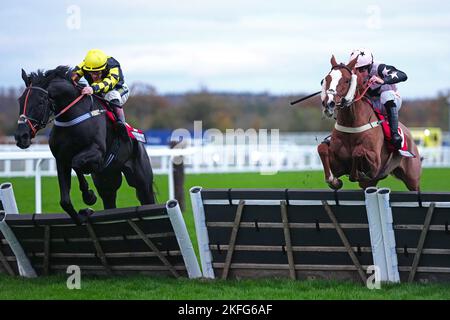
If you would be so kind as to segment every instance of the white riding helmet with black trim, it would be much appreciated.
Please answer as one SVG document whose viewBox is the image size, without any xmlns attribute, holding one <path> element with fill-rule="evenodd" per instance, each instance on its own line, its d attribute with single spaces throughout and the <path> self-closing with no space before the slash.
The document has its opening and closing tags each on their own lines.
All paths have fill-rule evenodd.
<svg viewBox="0 0 450 320">
<path fill-rule="evenodd" d="M 351 61 L 357 57 L 357 62 L 355 66 L 357 68 L 370 65 L 373 64 L 373 56 L 372 52 L 369 49 L 363 48 L 359 49 L 357 49 L 352 51 L 349 61 Z"/>
</svg>

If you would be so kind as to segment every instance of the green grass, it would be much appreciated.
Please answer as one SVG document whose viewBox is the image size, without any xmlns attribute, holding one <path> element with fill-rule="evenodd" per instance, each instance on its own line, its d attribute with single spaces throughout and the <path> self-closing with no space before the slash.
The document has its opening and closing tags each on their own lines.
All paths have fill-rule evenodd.
<svg viewBox="0 0 450 320">
<path fill-rule="evenodd" d="M 137 276 L 121 278 L 96 277 L 82 276 L 82 290 L 68 290 L 66 286 L 66 277 L 62 275 L 31 279 L 0 275 L 0 299 L 390 299 L 450 299 L 450 284 L 413 284 L 383 285 L 380 290 L 370 290 L 358 283 L 320 280 L 302 281 L 291 281 L 287 279 L 210 281 Z M 262 175 L 254 173 L 188 175 L 185 182 L 186 196 L 186 207 L 184 217 L 195 249 L 196 245 L 194 225 L 188 190 L 193 186 L 201 186 L 205 188 L 287 188 L 326 189 L 322 172 L 308 172 L 280 173 L 273 175 Z M 34 178 L 1 178 L 0 183 L 8 181 L 13 183 L 14 190 L 20 213 L 34 212 Z M 421 187 L 423 191 L 450 191 L 450 169 L 426 169 L 423 173 Z M 47 176 L 43 181 L 43 211 L 49 213 L 61 212 L 59 205 L 59 191 L 56 178 Z M 138 206 L 133 190 L 124 183 L 118 194 L 118 207 Z M 168 201 L 167 176 L 155 176 L 158 191 L 158 202 Z M 379 184 L 381 186 L 401 191 L 407 190 L 400 181 L 390 177 Z M 72 185 L 72 200 L 76 208 L 84 208 L 75 178 Z M 344 180 L 344 188 L 349 189 L 358 189 L 357 184 Z M 102 210 L 100 198 L 98 202 L 93 208 L 97 210 Z"/>
<path fill-rule="evenodd" d="M 119 300 L 131 299 L 136 300 L 150 299 L 165 300 L 212 300 L 283 300 L 318 299 L 322 300 L 373 299 L 381 300 L 450 299 L 450 287 L 442 284 L 416 284 L 384 285 L 378 290 L 370 290 L 359 284 L 350 282 L 338 281 L 311 280 L 305 281 L 293 281 L 286 279 L 234 280 L 196 280 L 155 277 L 134 276 L 122 278 L 81 277 L 81 290 L 69 290 L 66 286 L 66 278 L 62 275 L 36 279 L 12 278 L 1 274 L 0 279 L 0 299 L 81 299 L 98 300 L 102 299 Z"/>
</svg>

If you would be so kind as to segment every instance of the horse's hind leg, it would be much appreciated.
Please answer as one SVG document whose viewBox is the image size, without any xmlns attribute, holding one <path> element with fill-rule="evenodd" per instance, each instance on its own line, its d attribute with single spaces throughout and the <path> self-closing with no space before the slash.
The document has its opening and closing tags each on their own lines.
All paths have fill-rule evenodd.
<svg viewBox="0 0 450 320">
<path fill-rule="evenodd" d="M 93 191 L 89 189 L 89 186 L 83 173 L 79 170 L 75 170 L 76 173 L 78 178 L 80 190 L 82 193 L 83 200 L 85 204 L 90 205 L 94 205 L 98 199 Z"/>
<path fill-rule="evenodd" d="M 378 181 L 376 180 L 372 180 L 370 181 L 362 181 L 358 182 L 359 185 L 361 189 L 365 190 L 366 188 L 371 187 L 376 187 Z"/>
<path fill-rule="evenodd" d="M 136 195 L 141 204 L 141 205 L 148 204 L 154 204 L 155 202 L 153 186 L 153 173 L 150 167 L 150 172 L 147 170 L 145 170 L 141 167 L 135 165 L 133 169 L 126 167 L 124 168 L 123 172 L 128 183 L 128 184 L 136 189 Z"/>
<path fill-rule="evenodd" d="M 394 176 L 404 182 L 409 191 L 420 191 L 420 182 L 421 166 L 419 158 L 409 158 L 402 161 L 401 165 L 392 172 Z"/>
<path fill-rule="evenodd" d="M 149 158 L 143 145 L 138 144 L 136 151 L 136 155 L 126 163 L 123 169 L 123 172 L 128 183 L 128 184 L 136 189 L 136 195 L 142 205 L 147 204 L 155 204 L 155 199 L 153 187 L 153 173 Z"/>
<path fill-rule="evenodd" d="M 117 191 L 120 187 L 122 182 L 122 176 L 120 171 L 112 171 L 106 173 L 96 174 L 92 174 L 93 181 L 97 189 L 98 193 L 102 199 L 104 207 L 104 209 L 109 209 L 116 208 L 116 201 Z"/>
</svg>

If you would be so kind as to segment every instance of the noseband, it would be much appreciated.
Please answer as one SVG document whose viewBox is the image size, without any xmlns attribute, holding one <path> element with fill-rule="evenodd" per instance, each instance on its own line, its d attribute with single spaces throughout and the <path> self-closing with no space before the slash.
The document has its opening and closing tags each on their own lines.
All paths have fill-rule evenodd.
<svg viewBox="0 0 450 320">
<path fill-rule="evenodd" d="M 328 89 L 325 93 L 331 95 L 340 97 L 340 101 L 335 106 L 341 109 L 350 106 L 353 102 L 354 93 L 356 88 L 356 79 L 354 79 L 355 74 L 346 65 L 342 63 L 341 63 L 337 65 L 336 65 L 331 68 L 330 72 L 336 69 L 343 69 L 347 70 L 350 74 L 352 78 L 351 79 L 348 92 L 343 96 L 342 96 L 335 91 L 337 90 L 332 89 Z"/>
<path fill-rule="evenodd" d="M 341 97 L 340 103 L 336 103 L 336 106 L 340 109 L 351 106 L 356 102 L 362 99 L 370 87 L 369 83 L 360 94 L 356 97 L 357 76 L 344 64 L 338 64 L 340 65 L 333 66 L 330 72 L 335 69 L 346 69 L 350 73 L 352 77 L 348 91 L 344 97 L 340 96 L 335 90 L 327 90 L 326 93 L 332 95 Z M 335 130 L 346 133 L 361 133 L 376 127 L 380 125 L 384 120 L 367 123 L 363 126 L 355 127 L 350 127 L 339 125 L 336 120 L 335 126 Z"/>
<path fill-rule="evenodd" d="M 332 67 L 330 72 L 335 69 L 344 69 L 348 71 L 351 75 L 351 79 L 348 91 L 344 97 L 340 95 L 333 89 L 327 89 L 326 93 L 334 96 L 338 96 L 341 98 L 338 104 L 336 102 L 336 106 L 341 109 L 351 106 L 354 103 L 360 100 L 366 93 L 370 87 L 369 83 L 356 98 L 357 76 L 346 65 L 341 63 Z"/>
<path fill-rule="evenodd" d="M 26 88 L 28 89 L 25 99 L 23 113 L 19 117 L 18 124 L 24 124 L 28 125 L 32 132 L 32 138 L 34 138 L 38 130 L 42 129 L 49 123 L 55 120 L 55 126 L 56 124 L 56 119 L 66 112 L 75 105 L 82 99 L 87 95 L 83 94 L 80 95 L 51 119 L 49 113 L 51 112 L 55 113 L 55 107 L 52 100 L 49 96 L 49 92 L 41 87 L 33 87 L 30 83 L 30 86 Z M 50 104 L 49 111 L 46 113 L 41 121 L 35 119 L 30 117 L 26 114 L 27 110 L 28 101 L 30 94 L 32 90 L 38 90 L 45 93 Z M 93 103 L 92 96 L 91 99 L 91 107 Z M 93 117 L 92 113 L 90 113 L 90 117 Z M 97 113 L 93 114 L 97 115 Z"/>
<path fill-rule="evenodd" d="M 28 125 L 32 132 L 32 138 L 36 135 L 37 131 L 43 128 L 47 125 L 48 121 L 48 118 L 46 113 L 45 115 L 41 121 L 38 120 L 30 117 L 27 114 L 28 99 L 32 90 L 37 90 L 42 92 L 45 93 L 51 105 L 50 106 L 50 111 L 54 111 L 53 105 L 50 100 L 48 91 L 40 87 L 33 87 L 30 83 L 30 85 L 27 89 L 27 93 L 25 99 L 23 111 L 18 120 L 18 124 L 24 124 Z"/>
</svg>

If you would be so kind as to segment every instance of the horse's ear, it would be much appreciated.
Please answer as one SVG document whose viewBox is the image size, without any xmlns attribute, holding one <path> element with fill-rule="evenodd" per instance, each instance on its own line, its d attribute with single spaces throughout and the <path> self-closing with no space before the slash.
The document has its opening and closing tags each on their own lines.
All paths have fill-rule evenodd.
<svg viewBox="0 0 450 320">
<path fill-rule="evenodd" d="M 24 69 L 20 70 L 22 71 L 22 79 L 24 80 L 25 84 L 28 87 L 29 86 L 31 82 L 30 79 Z"/>
<path fill-rule="evenodd" d="M 334 55 L 332 55 L 331 60 L 330 59 L 331 64 L 333 67 L 337 65 L 337 63 Z"/>
<path fill-rule="evenodd" d="M 350 70 L 353 70 L 357 62 L 358 57 L 356 57 L 348 63 L 347 66 Z"/>
</svg>

